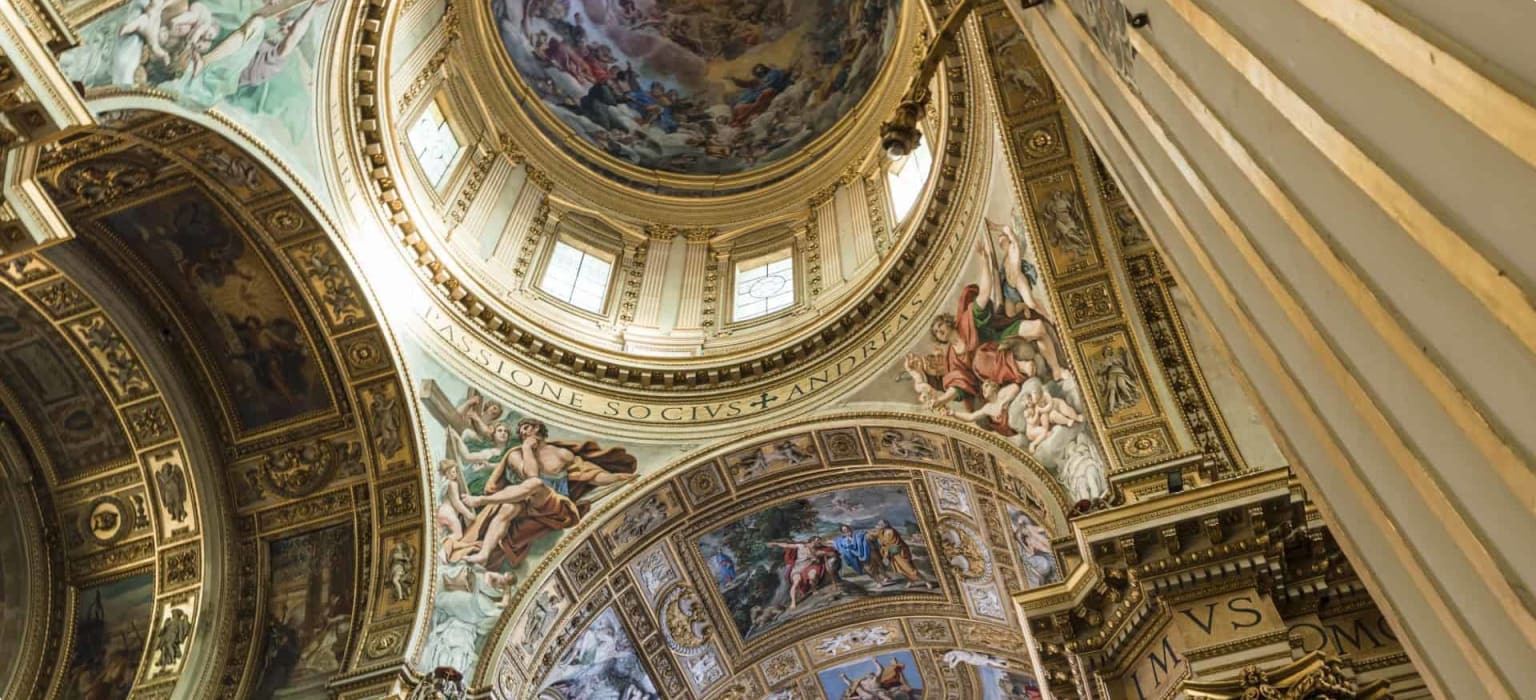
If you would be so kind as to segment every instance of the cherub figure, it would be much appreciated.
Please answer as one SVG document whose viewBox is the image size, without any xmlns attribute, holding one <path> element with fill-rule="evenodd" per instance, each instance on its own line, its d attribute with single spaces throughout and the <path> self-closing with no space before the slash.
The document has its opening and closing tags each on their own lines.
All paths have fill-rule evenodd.
<svg viewBox="0 0 1536 700">
<path fill-rule="evenodd" d="M 444 459 L 439 462 L 438 471 L 440 476 L 436 522 L 446 530 L 447 539 L 456 540 L 462 538 L 464 523 L 475 519 L 475 512 L 466 505 L 464 498 L 469 495 L 468 489 L 464 482 L 462 472 L 458 463 L 451 459 Z"/>
<path fill-rule="evenodd" d="M 1033 452 L 1047 439 L 1055 426 L 1071 427 L 1084 419 L 1068 402 L 1053 396 L 1042 386 L 1037 386 L 1026 408 L 1027 427 L 1025 432 L 1026 438 L 1030 441 L 1029 450 Z"/>
<path fill-rule="evenodd" d="M 982 382 L 981 395 L 986 402 L 973 410 L 965 411 L 942 409 L 946 414 L 957 419 L 973 422 L 980 422 L 984 419 L 989 421 L 993 430 L 1005 436 L 1017 433 L 1009 424 L 1009 409 L 1021 392 L 1021 385 L 1013 383 L 1001 386 L 996 382 L 989 379 Z"/>
</svg>

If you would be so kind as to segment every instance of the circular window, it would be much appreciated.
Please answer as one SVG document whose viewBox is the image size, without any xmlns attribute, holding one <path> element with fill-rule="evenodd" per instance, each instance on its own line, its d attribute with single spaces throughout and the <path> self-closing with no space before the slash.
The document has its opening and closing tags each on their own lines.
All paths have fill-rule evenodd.
<svg viewBox="0 0 1536 700">
<path fill-rule="evenodd" d="M 749 296 L 758 299 L 769 299 L 783 291 L 788 286 L 789 282 L 784 276 L 767 276 L 752 282 L 746 291 Z"/>
</svg>

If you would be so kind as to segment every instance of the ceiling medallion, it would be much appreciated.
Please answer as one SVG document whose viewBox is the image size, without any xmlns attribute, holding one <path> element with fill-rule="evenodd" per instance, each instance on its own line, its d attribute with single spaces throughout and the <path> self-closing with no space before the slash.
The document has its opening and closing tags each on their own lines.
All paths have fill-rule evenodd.
<svg viewBox="0 0 1536 700">
<path fill-rule="evenodd" d="M 720 178 L 760 171 L 826 151 L 836 129 L 878 82 L 901 29 L 899 0 L 824 0 L 802 3 L 762 0 L 727 3 L 628 0 L 612 3 L 601 0 L 490 0 L 490 15 L 517 79 L 513 87 L 530 119 L 567 153 L 609 175 L 641 186 L 654 184 L 659 174 L 699 179 L 696 185 L 714 189 Z"/>
<path fill-rule="evenodd" d="M 711 634 L 708 618 L 701 600 L 694 591 L 682 586 L 673 586 L 662 596 L 659 608 L 663 631 L 670 649 L 681 656 L 693 656 L 703 652 Z"/>
<path fill-rule="evenodd" d="M 329 481 L 339 462 L 345 459 L 358 459 L 360 454 L 339 454 L 336 446 L 323 439 L 318 439 L 307 443 L 287 448 L 261 458 L 261 473 L 264 481 L 269 487 L 280 495 L 292 498 L 301 497 L 313 492 L 321 485 Z"/>
<path fill-rule="evenodd" d="M 94 544 L 101 546 L 109 546 L 122 540 L 133 528 L 130 512 L 127 505 L 119 498 L 110 495 L 96 498 L 87 509 L 84 518 L 84 529 Z"/>
<path fill-rule="evenodd" d="M 991 579 L 993 566 L 992 557 L 979 533 L 968 523 L 953 517 L 946 517 L 939 522 L 939 532 L 940 550 L 953 571 L 963 580 L 968 582 L 987 581 Z"/>
</svg>

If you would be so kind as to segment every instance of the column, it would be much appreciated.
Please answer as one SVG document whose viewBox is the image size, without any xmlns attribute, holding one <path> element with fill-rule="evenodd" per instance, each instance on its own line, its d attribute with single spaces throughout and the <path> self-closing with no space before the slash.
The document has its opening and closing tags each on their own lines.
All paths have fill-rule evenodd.
<svg viewBox="0 0 1536 700">
<path fill-rule="evenodd" d="M 653 226 L 648 229 L 650 241 L 640 285 L 639 294 L 633 325 L 641 327 L 653 328 L 659 325 L 662 298 L 667 279 L 673 245 L 673 241 L 677 236 L 677 230 L 669 226 Z"/>
<path fill-rule="evenodd" d="M 841 245 L 839 239 L 840 223 L 837 216 L 835 201 L 836 193 L 843 188 L 838 186 L 827 188 L 813 197 L 809 203 L 816 241 L 816 249 L 818 256 L 820 284 L 812 288 L 813 297 L 824 292 L 833 293 L 842 286 L 845 279 L 842 266 Z"/>
<path fill-rule="evenodd" d="M 1121 3 L 1071 0 L 1028 10 L 1008 7 L 1195 302 L 1228 347 L 1342 546 L 1440 697 L 1535 698 L 1536 564 L 1528 539 L 1536 524 L 1536 310 L 1530 298 L 1536 279 L 1536 196 L 1536 69 L 1520 27 L 1536 26 L 1536 4 L 1478 0 L 1446 5 L 1422 1 L 1306 0 L 1224 3 L 1205 0 L 1152 0 L 1136 4 L 1139 28 L 1118 21 Z"/>
<path fill-rule="evenodd" d="M 686 245 L 680 293 L 677 300 L 677 311 L 675 327 L 681 329 L 698 329 L 703 327 L 705 304 L 705 292 L 710 265 L 713 260 L 709 243 L 711 232 L 706 230 L 693 230 L 685 232 Z"/>
</svg>

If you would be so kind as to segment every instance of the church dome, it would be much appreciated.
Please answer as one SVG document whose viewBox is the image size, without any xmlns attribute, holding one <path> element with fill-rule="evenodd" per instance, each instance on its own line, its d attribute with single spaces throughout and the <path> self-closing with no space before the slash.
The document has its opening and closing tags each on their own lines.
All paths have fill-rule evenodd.
<svg viewBox="0 0 1536 700">
<path fill-rule="evenodd" d="M 827 150 L 839 125 L 875 86 L 892 52 L 901 22 L 899 0 L 811 0 L 736 0 L 732 2 L 704 2 L 697 0 L 492 0 L 491 9 L 498 33 L 517 76 L 515 90 L 530 119 L 582 161 L 620 177 L 637 169 L 678 176 L 735 176 L 790 162 L 801 163 Z"/>
<path fill-rule="evenodd" d="M 435 325 L 449 349 L 479 357 L 478 347 L 573 386 L 626 393 L 634 402 L 705 392 L 729 406 L 773 400 L 774 385 L 831 381 L 838 355 L 859 349 L 860 361 L 920 329 L 898 310 L 935 298 L 928 288 L 953 274 L 960 258 L 943 254 L 978 223 L 973 194 L 985 188 L 991 159 L 982 157 L 989 132 L 968 127 L 977 104 L 969 69 L 958 60 L 934 79 L 921 152 L 891 161 L 880 148 L 880 125 L 894 114 L 916 68 L 905 60 L 938 24 L 927 6 L 895 0 L 740 0 L 729 4 L 683 0 L 477 0 L 466 4 L 419 2 L 385 18 L 379 81 L 362 87 L 383 118 L 365 122 L 358 152 L 382 189 L 383 212 L 436 295 Z"/>
</svg>

